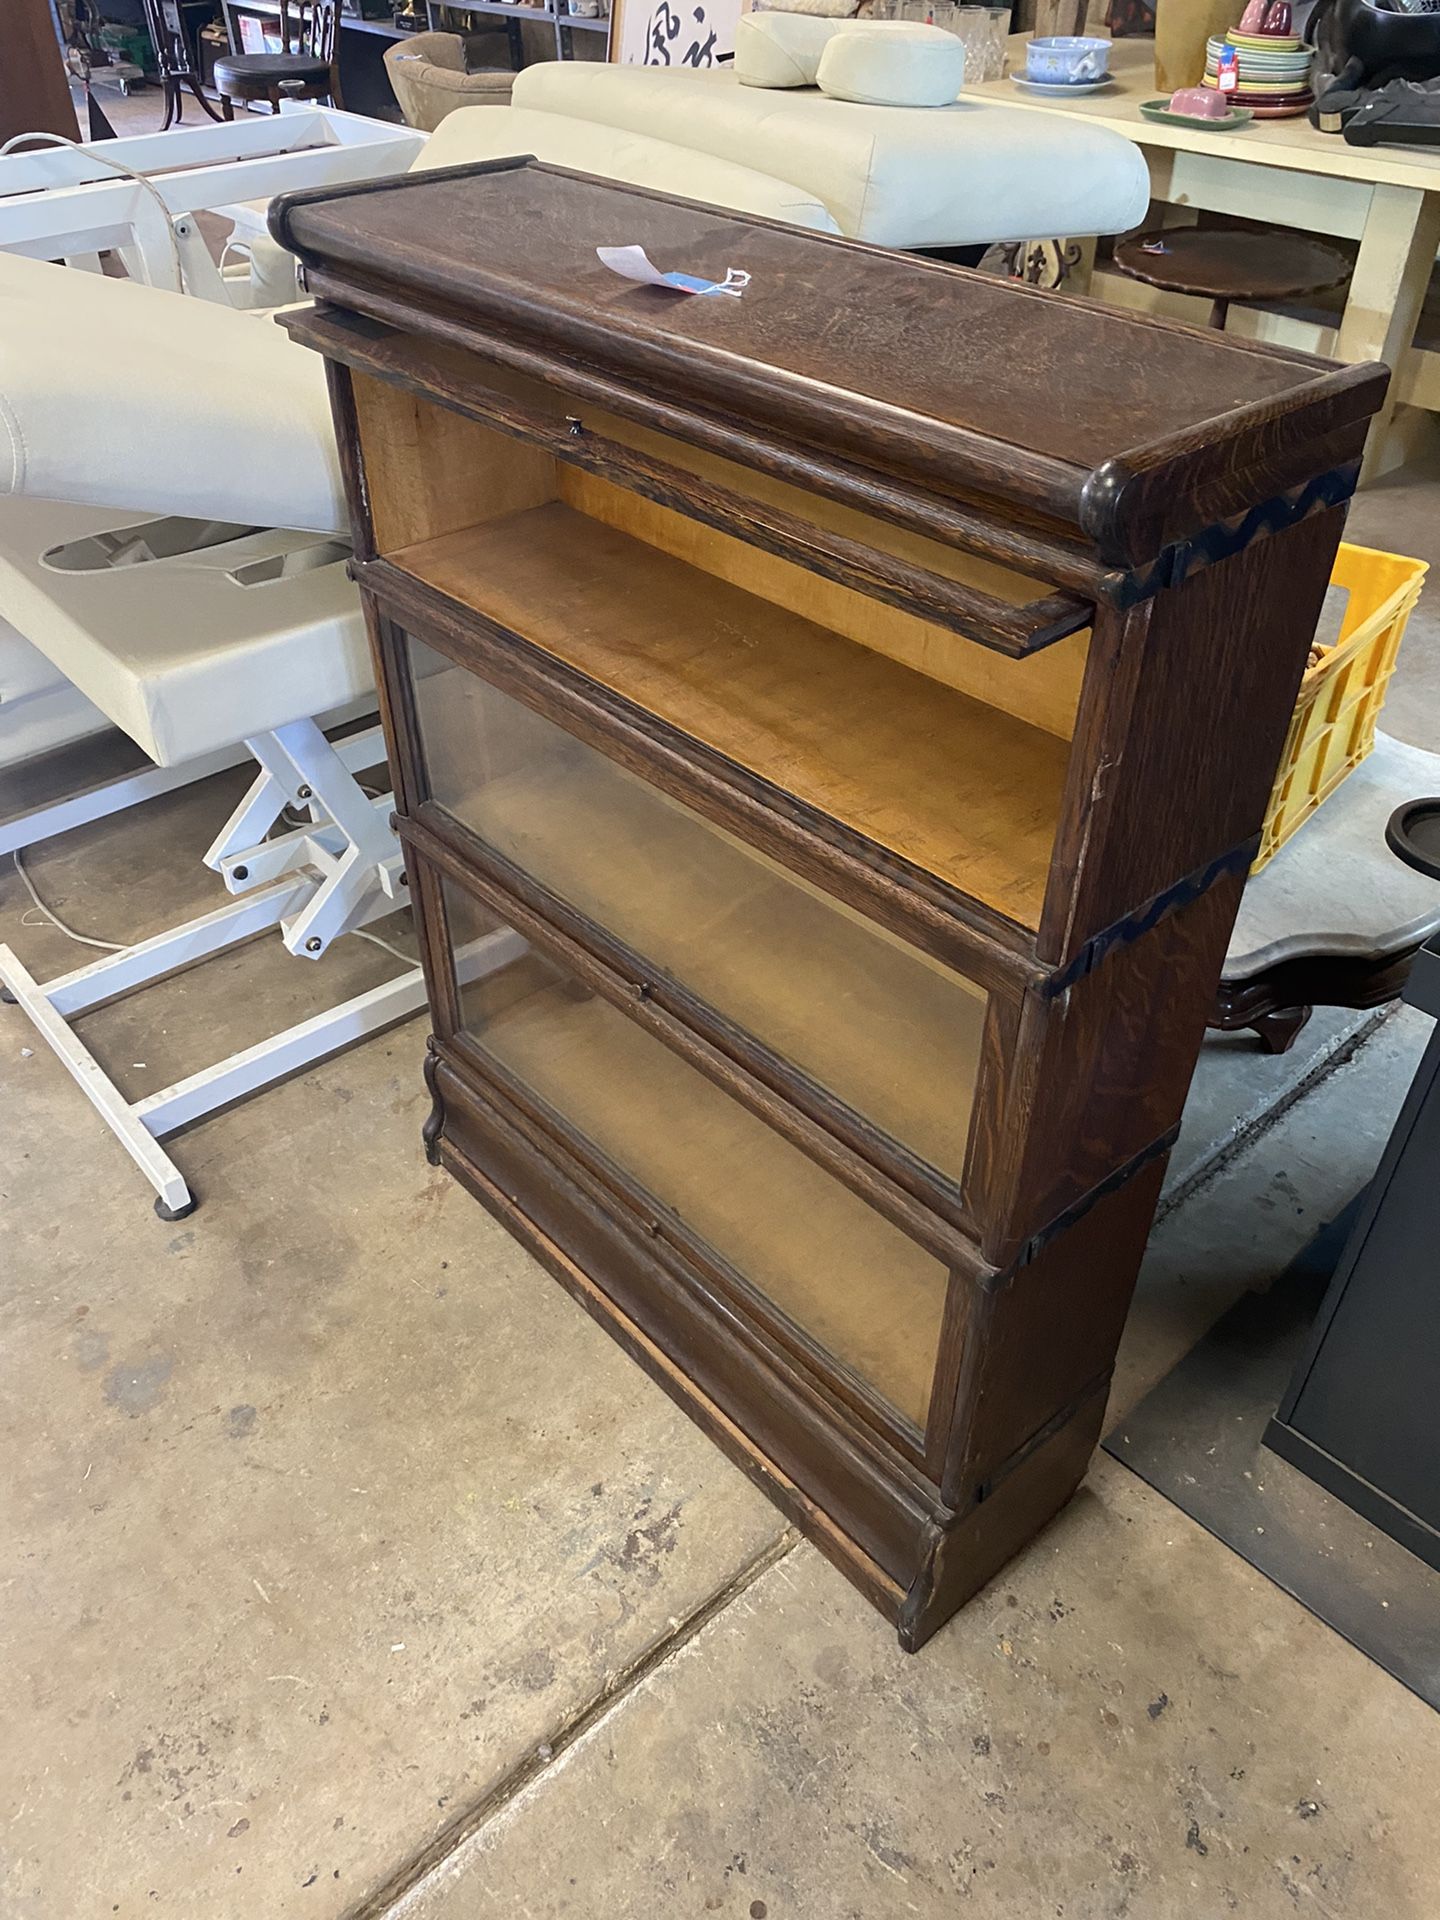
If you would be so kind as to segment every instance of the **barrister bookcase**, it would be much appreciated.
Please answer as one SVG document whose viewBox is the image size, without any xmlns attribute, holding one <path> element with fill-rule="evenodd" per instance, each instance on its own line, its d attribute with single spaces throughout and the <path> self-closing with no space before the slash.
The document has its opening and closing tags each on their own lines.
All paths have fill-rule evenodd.
<svg viewBox="0 0 1440 1920">
<path fill-rule="evenodd" d="M 1100 1427 L 1115 1350 L 1384 369 L 1325 363 L 520 160 L 286 197 L 272 224 L 303 261 L 316 305 L 283 322 L 327 361 L 431 1002 L 429 1148 L 778 1502 L 916 1647 L 1063 1504 L 1082 1476 Z M 685 296 L 618 280 L 594 249 L 633 243 L 695 274 L 751 273 L 743 298 Z"/>
</svg>

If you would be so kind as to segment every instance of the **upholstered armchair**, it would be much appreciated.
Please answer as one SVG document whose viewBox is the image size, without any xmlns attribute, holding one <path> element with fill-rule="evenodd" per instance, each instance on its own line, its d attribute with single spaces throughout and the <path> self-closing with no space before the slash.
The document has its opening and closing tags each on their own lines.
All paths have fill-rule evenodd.
<svg viewBox="0 0 1440 1920">
<path fill-rule="evenodd" d="M 445 116 L 461 106 L 509 105 L 513 73 L 505 69 L 469 69 L 470 43 L 461 35 L 431 31 L 394 44 L 385 54 L 385 64 L 394 94 L 408 125 L 429 133 L 434 130 Z"/>
</svg>

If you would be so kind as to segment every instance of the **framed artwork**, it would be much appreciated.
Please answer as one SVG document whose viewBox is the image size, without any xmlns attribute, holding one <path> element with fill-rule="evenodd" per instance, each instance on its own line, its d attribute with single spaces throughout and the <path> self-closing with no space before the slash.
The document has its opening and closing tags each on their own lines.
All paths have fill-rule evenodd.
<svg viewBox="0 0 1440 1920">
<path fill-rule="evenodd" d="M 733 52 L 735 22 L 748 7 L 750 0 L 616 0 L 611 39 L 611 60 L 621 64 L 701 68 L 713 66 Z"/>
</svg>

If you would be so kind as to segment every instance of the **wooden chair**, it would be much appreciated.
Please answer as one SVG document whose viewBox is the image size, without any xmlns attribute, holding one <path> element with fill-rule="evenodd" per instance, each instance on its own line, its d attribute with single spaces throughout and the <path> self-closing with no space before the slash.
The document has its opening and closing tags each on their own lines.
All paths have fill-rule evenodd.
<svg viewBox="0 0 1440 1920">
<path fill-rule="evenodd" d="M 145 21 L 153 44 L 164 97 L 164 116 L 161 131 L 168 131 L 173 124 L 180 125 L 183 117 L 183 89 L 187 87 L 210 120 L 222 118 L 204 94 L 196 68 L 193 48 L 181 10 L 180 0 L 143 0 Z"/>
<path fill-rule="evenodd" d="M 280 0 L 279 28 L 283 52 L 225 54 L 214 63 L 214 82 L 226 120 L 234 119 L 234 102 L 268 101 L 276 113 L 282 99 L 325 100 L 336 108 L 343 107 L 337 64 L 338 0 Z"/>
</svg>

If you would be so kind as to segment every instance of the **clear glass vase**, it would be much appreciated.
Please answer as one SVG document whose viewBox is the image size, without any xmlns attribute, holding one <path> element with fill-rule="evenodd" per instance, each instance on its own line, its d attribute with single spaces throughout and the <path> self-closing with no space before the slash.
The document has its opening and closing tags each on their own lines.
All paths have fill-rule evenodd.
<svg viewBox="0 0 1440 1920">
<path fill-rule="evenodd" d="M 946 0 L 874 0 L 868 16 L 875 20 L 891 20 L 936 25 L 960 38 L 966 47 L 965 83 L 971 85 L 1004 77 L 1006 46 L 1010 30 L 1011 8 L 953 4 Z"/>
</svg>

